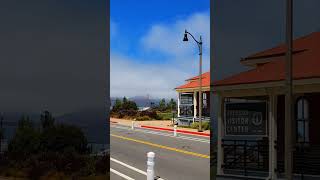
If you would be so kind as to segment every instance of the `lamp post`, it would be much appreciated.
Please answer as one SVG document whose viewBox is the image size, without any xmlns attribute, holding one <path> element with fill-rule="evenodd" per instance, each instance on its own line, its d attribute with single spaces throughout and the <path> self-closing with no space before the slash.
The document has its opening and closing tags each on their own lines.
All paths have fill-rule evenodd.
<svg viewBox="0 0 320 180">
<path fill-rule="evenodd" d="M 183 41 L 188 41 L 188 34 L 190 35 L 197 44 L 199 49 L 199 127 L 198 131 L 201 132 L 202 132 L 202 38 L 200 35 L 200 40 L 198 41 L 195 39 L 193 35 L 186 30 L 185 31 Z"/>
</svg>

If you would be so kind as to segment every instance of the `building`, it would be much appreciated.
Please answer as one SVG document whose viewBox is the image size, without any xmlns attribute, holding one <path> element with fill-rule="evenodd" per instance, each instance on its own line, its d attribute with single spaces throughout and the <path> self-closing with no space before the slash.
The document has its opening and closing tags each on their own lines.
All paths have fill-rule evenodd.
<svg viewBox="0 0 320 180">
<path fill-rule="evenodd" d="M 198 121 L 199 113 L 198 114 L 199 90 L 199 76 L 196 76 L 186 80 L 186 83 L 182 85 L 175 88 L 175 89 L 178 93 L 178 101 L 177 105 L 178 109 L 177 116 L 178 124 L 183 125 L 189 125 L 193 122 Z M 209 121 L 210 119 L 210 72 L 205 72 L 207 73 L 202 74 L 202 96 L 203 102 L 202 109 L 203 107 L 202 113 L 203 121 Z"/>
<path fill-rule="evenodd" d="M 214 82 L 213 86 L 219 100 L 217 162 L 217 175 L 222 179 L 229 177 L 243 177 L 247 178 L 251 177 L 263 179 L 280 179 L 284 177 L 284 141 L 285 99 L 285 45 L 280 45 L 252 55 L 240 60 L 243 65 L 251 67 L 252 69 Z M 315 32 L 306 36 L 293 40 L 293 88 L 295 108 L 294 112 L 295 136 L 293 163 L 294 174 L 296 178 L 315 179 L 320 179 L 320 115 L 319 111 L 320 93 L 320 32 Z"/>
</svg>

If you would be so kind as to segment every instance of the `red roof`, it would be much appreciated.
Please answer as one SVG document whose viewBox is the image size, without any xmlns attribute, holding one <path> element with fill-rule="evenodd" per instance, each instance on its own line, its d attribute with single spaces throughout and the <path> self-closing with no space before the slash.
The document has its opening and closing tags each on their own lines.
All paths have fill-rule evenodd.
<svg viewBox="0 0 320 180">
<path fill-rule="evenodd" d="M 214 82 L 214 86 L 234 85 L 239 84 L 257 83 L 262 82 L 280 81 L 285 79 L 285 48 L 284 44 L 279 46 L 263 51 L 250 56 L 241 61 L 249 61 L 255 59 L 266 57 L 272 58 L 272 61 L 259 65 L 254 69 L 236 74 L 221 80 Z M 295 79 L 320 78 L 320 32 L 315 32 L 305 36 L 297 39 L 293 41 L 293 78 Z"/>
<path fill-rule="evenodd" d="M 180 89 L 191 88 L 195 88 L 199 87 L 199 76 L 196 76 L 186 80 L 188 82 L 185 84 L 177 87 L 174 89 Z M 202 74 L 202 84 L 203 88 L 205 86 L 210 86 L 210 72 L 207 72 Z"/>
</svg>

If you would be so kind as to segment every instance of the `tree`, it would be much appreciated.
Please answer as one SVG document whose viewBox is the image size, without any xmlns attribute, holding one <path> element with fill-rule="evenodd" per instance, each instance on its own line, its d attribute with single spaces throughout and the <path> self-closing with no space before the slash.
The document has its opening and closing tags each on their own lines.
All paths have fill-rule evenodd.
<svg viewBox="0 0 320 180">
<path fill-rule="evenodd" d="M 112 109 L 114 111 L 119 111 L 122 107 L 123 104 L 121 100 L 117 98 L 114 105 Z"/>
<path fill-rule="evenodd" d="M 170 110 L 175 110 L 177 107 L 176 101 L 172 98 L 171 98 L 167 105 L 167 109 Z"/>
<path fill-rule="evenodd" d="M 164 98 L 160 100 L 159 105 L 159 109 L 160 111 L 164 111 L 166 108 L 166 103 Z"/>
<path fill-rule="evenodd" d="M 128 100 L 124 95 L 123 102 L 124 103 L 126 103 Z"/>
<path fill-rule="evenodd" d="M 81 129 L 75 126 L 62 124 L 59 124 L 54 127 L 42 132 L 41 139 L 41 147 L 42 151 L 47 152 L 64 152 L 65 150 L 72 149 L 81 154 L 85 153 L 88 151 L 87 146 L 87 140 L 84 134 Z"/>
<path fill-rule="evenodd" d="M 54 125 L 55 120 L 52 115 L 49 111 L 44 111 L 41 115 L 41 119 L 40 119 L 42 126 L 43 129 L 46 130 L 53 127 Z"/>
<path fill-rule="evenodd" d="M 21 116 L 23 117 L 19 120 L 18 127 L 15 134 L 13 138 L 10 142 L 8 146 L 8 151 L 10 155 L 16 159 L 20 160 L 26 158 L 32 154 L 38 153 L 40 148 L 40 133 L 32 127 L 34 126 L 29 118 L 30 117 Z"/>
</svg>

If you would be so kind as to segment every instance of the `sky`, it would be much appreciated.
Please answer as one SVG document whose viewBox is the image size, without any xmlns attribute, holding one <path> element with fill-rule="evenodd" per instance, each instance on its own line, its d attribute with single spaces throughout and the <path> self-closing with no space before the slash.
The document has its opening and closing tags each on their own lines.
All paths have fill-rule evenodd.
<svg viewBox="0 0 320 180">
<path fill-rule="evenodd" d="M 106 0 L 79 0 L 57 1 L 45 1 L 41 0 L 23 1 L 2 0 L 0 7 L 0 80 L 1 84 L 0 93 L 0 112 L 8 111 L 19 112 L 34 112 L 39 113 L 45 109 L 57 114 L 74 112 L 87 108 L 97 108 L 104 109 L 106 104 L 106 86 L 108 77 L 106 77 L 106 28 L 107 30 L 106 21 L 107 17 L 106 12 Z"/>
<path fill-rule="evenodd" d="M 199 53 L 197 45 L 191 38 L 189 42 L 182 42 L 185 28 L 198 39 L 201 34 L 203 41 L 203 72 L 209 71 L 210 62 L 210 21 L 210 0 L 192 0 L 180 1 L 164 0 L 160 1 L 154 0 L 141 0 L 137 1 L 127 0 L 111 0 L 110 5 L 111 10 L 110 37 L 111 54 L 110 63 L 110 93 L 111 97 L 124 97 L 145 96 L 149 95 L 152 98 L 176 98 L 177 94 L 174 88 L 185 83 L 185 79 L 198 75 L 199 71 Z"/>
<path fill-rule="evenodd" d="M 213 6 L 213 26 L 212 26 L 214 35 L 213 50 L 213 76 L 214 80 L 225 78 L 234 74 L 249 69 L 240 64 L 240 59 L 258 52 L 264 50 L 271 48 L 285 42 L 285 13 L 286 9 L 285 5 L 285 1 L 273 0 L 261 0 L 257 1 L 253 0 L 243 0 L 239 1 L 229 0 L 215 0 Z M 295 38 L 309 34 L 315 31 L 320 31 L 320 25 L 319 21 L 320 17 L 320 13 L 319 9 L 320 5 L 320 0 L 306 0 L 304 1 L 294 0 L 293 19 L 293 34 Z"/>
</svg>

